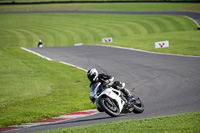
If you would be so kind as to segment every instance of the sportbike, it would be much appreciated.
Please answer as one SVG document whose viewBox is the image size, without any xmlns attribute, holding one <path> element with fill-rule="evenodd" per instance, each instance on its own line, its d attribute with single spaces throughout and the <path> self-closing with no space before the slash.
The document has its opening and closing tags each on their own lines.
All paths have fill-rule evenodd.
<svg viewBox="0 0 200 133">
<path fill-rule="evenodd" d="M 92 92 L 90 92 L 90 98 L 92 102 L 96 104 L 98 111 L 102 112 L 106 112 L 109 115 L 113 117 L 116 117 L 123 113 L 130 113 L 132 112 L 137 114 L 138 113 L 142 113 L 144 110 L 144 106 L 140 99 L 138 99 L 140 98 L 135 96 L 133 100 L 129 101 L 126 98 L 119 89 L 118 91 L 110 86 L 107 86 L 109 87 L 103 89 L 101 86 L 101 82 L 97 83 L 95 88 L 94 88 Z"/>
</svg>

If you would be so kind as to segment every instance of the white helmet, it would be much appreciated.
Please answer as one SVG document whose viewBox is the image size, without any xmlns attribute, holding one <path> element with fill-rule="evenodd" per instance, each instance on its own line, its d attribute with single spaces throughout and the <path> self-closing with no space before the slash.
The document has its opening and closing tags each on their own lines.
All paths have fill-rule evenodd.
<svg viewBox="0 0 200 133">
<path fill-rule="evenodd" d="M 98 76 L 98 72 L 95 68 L 91 68 L 93 69 L 88 70 L 87 75 L 88 79 L 92 82 L 92 81 L 96 81 L 95 80 Z"/>
</svg>

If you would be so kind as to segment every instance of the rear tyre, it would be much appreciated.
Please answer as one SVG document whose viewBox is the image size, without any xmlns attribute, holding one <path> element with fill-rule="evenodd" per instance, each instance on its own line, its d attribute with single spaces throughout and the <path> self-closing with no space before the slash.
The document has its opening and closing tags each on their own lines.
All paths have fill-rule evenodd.
<svg viewBox="0 0 200 133">
<path fill-rule="evenodd" d="M 116 117 L 120 115 L 120 111 L 119 108 L 115 102 L 115 101 L 107 97 L 105 98 L 101 98 L 99 102 L 100 105 L 103 110 L 109 115 L 113 117 Z"/>
<path fill-rule="evenodd" d="M 140 99 L 138 98 L 137 98 L 133 106 L 134 106 L 134 108 L 133 112 L 137 114 L 140 113 L 142 113 L 144 110 L 144 106 Z"/>
</svg>

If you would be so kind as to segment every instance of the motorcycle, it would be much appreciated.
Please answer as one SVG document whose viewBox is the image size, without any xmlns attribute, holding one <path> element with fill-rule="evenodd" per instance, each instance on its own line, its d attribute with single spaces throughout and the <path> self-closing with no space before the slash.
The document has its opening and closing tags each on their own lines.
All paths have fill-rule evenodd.
<svg viewBox="0 0 200 133">
<path fill-rule="evenodd" d="M 96 82 L 95 88 L 94 86 L 92 90 L 90 93 L 90 98 L 93 103 L 95 103 L 99 112 L 104 112 L 113 117 L 116 117 L 123 113 L 137 113 L 135 114 L 142 113 L 144 110 L 144 106 L 139 97 L 134 96 L 134 99 L 130 101 L 127 101 L 126 97 L 124 96 L 120 90 L 117 90 L 108 85 L 106 85 L 108 86 L 103 88 L 101 85 L 102 83 L 101 82 L 97 83 Z"/>
</svg>

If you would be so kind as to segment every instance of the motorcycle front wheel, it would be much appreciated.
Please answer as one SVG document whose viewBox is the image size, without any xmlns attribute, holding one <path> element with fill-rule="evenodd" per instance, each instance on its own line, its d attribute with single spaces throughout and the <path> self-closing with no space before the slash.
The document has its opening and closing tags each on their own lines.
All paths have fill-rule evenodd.
<svg viewBox="0 0 200 133">
<path fill-rule="evenodd" d="M 120 111 L 119 108 L 115 102 L 111 99 L 107 97 L 105 98 L 101 98 L 99 101 L 99 103 L 102 109 L 109 115 L 113 117 L 116 117 L 120 115 Z"/>
<path fill-rule="evenodd" d="M 138 98 L 137 98 L 133 106 L 134 106 L 134 108 L 133 112 L 137 114 L 140 113 L 142 113 L 144 110 L 144 106 L 140 99 Z"/>
</svg>

